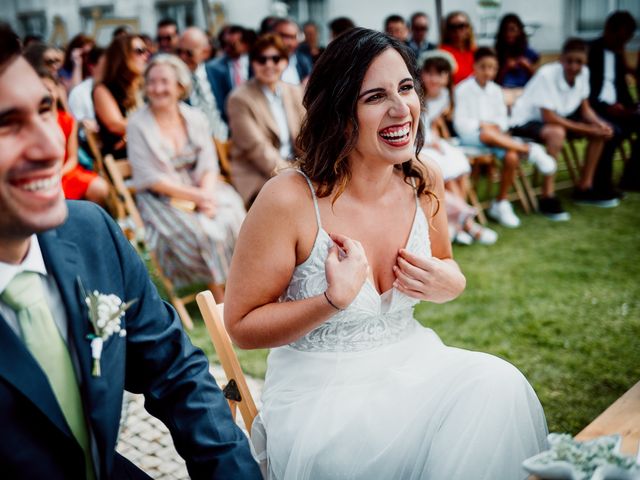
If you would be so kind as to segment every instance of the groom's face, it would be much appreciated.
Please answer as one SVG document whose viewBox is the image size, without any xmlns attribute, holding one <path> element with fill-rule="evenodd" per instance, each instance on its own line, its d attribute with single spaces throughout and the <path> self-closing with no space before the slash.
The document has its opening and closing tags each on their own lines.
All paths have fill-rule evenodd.
<svg viewBox="0 0 640 480">
<path fill-rule="evenodd" d="M 61 171 L 64 155 L 64 138 L 57 121 L 52 98 L 32 67 L 21 57 L 17 57 L 0 66 L 0 242 L 4 239 L 21 239 L 57 226 L 65 220 L 67 211 L 61 186 Z"/>
</svg>

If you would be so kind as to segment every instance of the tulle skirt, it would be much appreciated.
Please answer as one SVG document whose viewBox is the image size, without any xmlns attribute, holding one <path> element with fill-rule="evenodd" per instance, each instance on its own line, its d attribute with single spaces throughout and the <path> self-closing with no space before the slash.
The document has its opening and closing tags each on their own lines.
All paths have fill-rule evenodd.
<svg viewBox="0 0 640 480">
<path fill-rule="evenodd" d="M 271 351 L 262 399 L 263 407 L 254 429 L 265 429 L 268 478 L 282 480 L 363 479 L 425 479 L 442 480 L 461 479 L 514 480 L 528 477 L 521 465 L 523 460 L 545 449 L 547 429 L 543 410 L 533 390 L 524 377 L 513 365 L 492 355 L 449 347 L 443 344 L 435 332 L 416 323 L 410 335 L 395 343 L 371 350 L 356 352 L 304 352 L 286 346 Z"/>
</svg>

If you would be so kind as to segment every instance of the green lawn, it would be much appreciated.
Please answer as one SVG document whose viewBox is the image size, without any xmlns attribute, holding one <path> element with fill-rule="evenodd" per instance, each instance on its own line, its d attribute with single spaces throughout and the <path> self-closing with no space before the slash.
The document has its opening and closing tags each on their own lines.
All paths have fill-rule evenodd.
<svg viewBox="0 0 640 480">
<path fill-rule="evenodd" d="M 640 378 L 640 194 L 630 194 L 617 209 L 606 209 L 576 206 L 564 201 L 573 218 L 568 223 L 554 223 L 538 215 L 523 216 L 522 228 L 512 230 L 496 227 L 500 234 L 498 244 L 490 246 L 455 247 L 455 256 L 467 278 L 467 289 L 461 297 L 445 305 L 422 303 L 416 307 L 416 317 L 423 325 L 433 328 L 448 345 L 493 353 L 514 363 L 532 383 L 544 406 L 550 430 L 576 433 Z M 249 375 L 264 377 L 267 351 L 239 351 L 242 366 Z M 196 327 L 191 333 L 194 342 L 206 351 L 212 360 L 216 360 L 203 323 L 196 318 Z"/>
</svg>

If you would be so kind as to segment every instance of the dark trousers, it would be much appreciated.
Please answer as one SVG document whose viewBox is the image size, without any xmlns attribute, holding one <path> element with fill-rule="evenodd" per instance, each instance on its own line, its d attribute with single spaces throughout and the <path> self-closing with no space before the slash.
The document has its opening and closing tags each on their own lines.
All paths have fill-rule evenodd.
<svg viewBox="0 0 640 480">
<path fill-rule="evenodd" d="M 593 184 L 594 190 L 603 191 L 610 191 L 613 187 L 613 158 L 616 150 L 624 140 L 628 138 L 632 133 L 636 132 L 636 139 L 633 141 L 631 155 L 628 162 L 625 165 L 623 174 L 620 182 L 621 186 L 636 186 L 640 185 L 640 145 L 638 145 L 640 134 L 640 114 L 637 113 L 628 119 L 615 118 L 611 116 L 605 111 L 601 111 L 598 109 L 597 113 L 602 118 L 611 124 L 614 131 L 614 136 L 605 145 L 600 159 L 595 172 Z"/>
</svg>

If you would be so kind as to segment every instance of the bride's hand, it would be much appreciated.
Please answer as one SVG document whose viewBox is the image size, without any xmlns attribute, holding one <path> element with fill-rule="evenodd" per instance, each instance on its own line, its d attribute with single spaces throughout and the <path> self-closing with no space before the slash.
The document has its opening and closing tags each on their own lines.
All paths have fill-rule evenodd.
<svg viewBox="0 0 640 480">
<path fill-rule="evenodd" d="M 397 258 L 397 264 L 393 267 L 396 278 L 393 286 L 408 296 L 436 303 L 443 303 L 455 298 L 464 290 L 466 282 L 465 278 L 453 260 L 443 260 L 433 257 L 427 257 L 417 256 L 402 248 Z"/>
<path fill-rule="evenodd" d="M 328 286 L 326 293 L 331 302 L 338 308 L 343 309 L 348 307 L 358 294 L 367 278 L 369 267 L 365 252 L 360 242 L 339 234 L 329 234 L 334 243 L 329 252 L 325 264 L 326 278 Z M 345 253 L 339 253 L 339 248 Z"/>
</svg>

